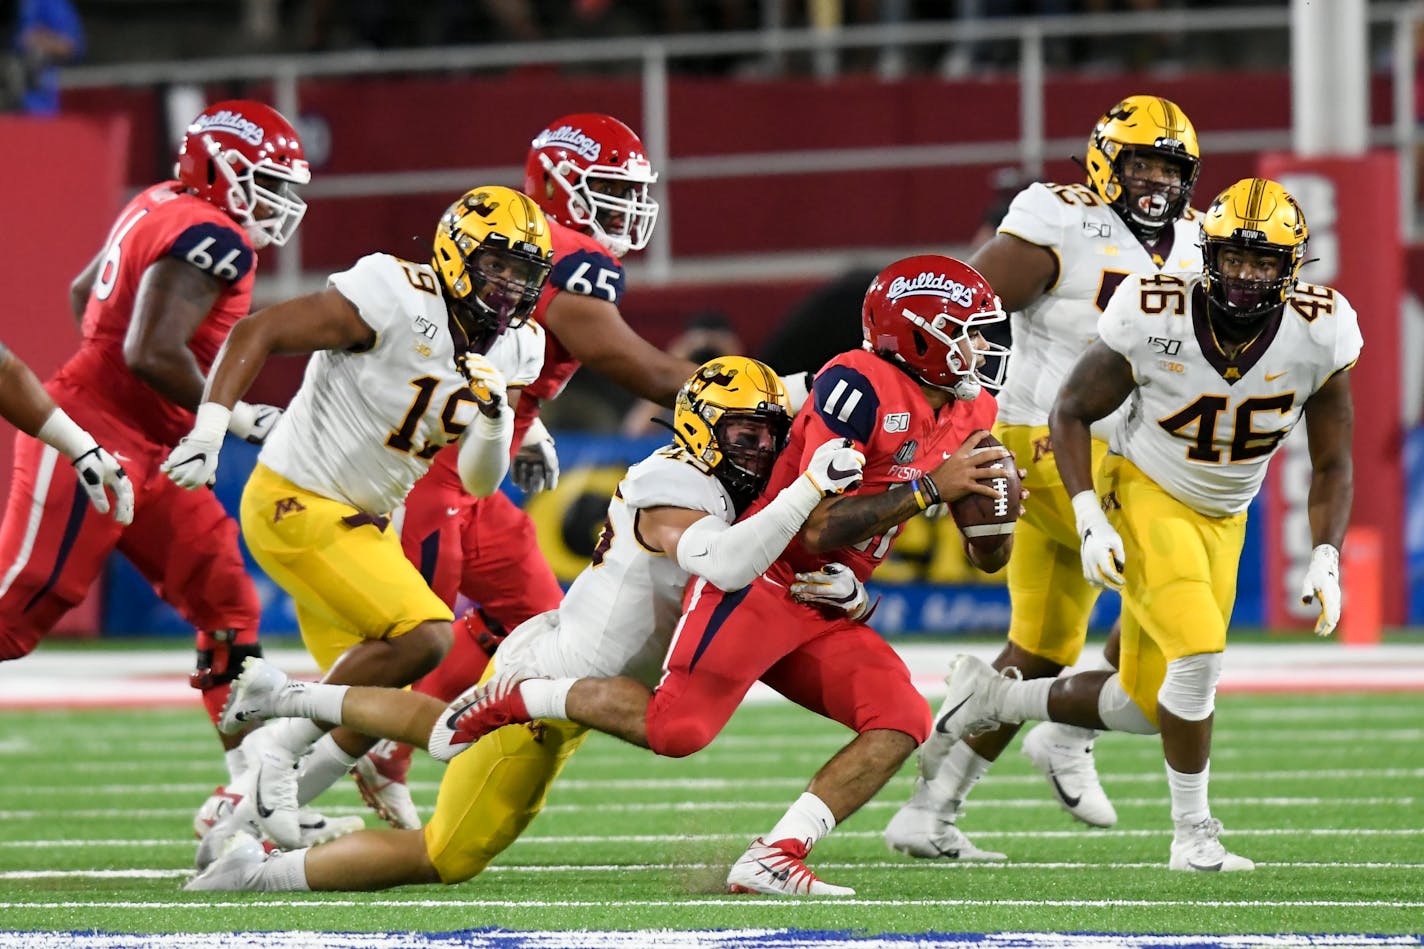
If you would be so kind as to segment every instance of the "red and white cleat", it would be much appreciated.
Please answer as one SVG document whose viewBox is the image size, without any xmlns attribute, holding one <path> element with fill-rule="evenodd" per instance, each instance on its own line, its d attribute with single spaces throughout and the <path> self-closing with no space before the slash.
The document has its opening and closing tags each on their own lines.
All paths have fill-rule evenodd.
<svg viewBox="0 0 1424 949">
<path fill-rule="evenodd" d="M 356 764 L 351 773 L 363 800 L 379 816 L 395 829 L 412 830 L 421 828 L 421 820 L 413 801 L 407 782 L 411 751 L 410 746 L 389 740 L 383 740 L 371 748 Z"/>
<path fill-rule="evenodd" d="M 729 871 L 727 886 L 729 893 L 759 893 L 788 896 L 852 896 L 856 894 L 852 888 L 830 884 L 820 880 L 803 861 L 810 851 L 805 841 L 792 839 L 781 840 L 768 844 L 759 836 Z"/>
</svg>

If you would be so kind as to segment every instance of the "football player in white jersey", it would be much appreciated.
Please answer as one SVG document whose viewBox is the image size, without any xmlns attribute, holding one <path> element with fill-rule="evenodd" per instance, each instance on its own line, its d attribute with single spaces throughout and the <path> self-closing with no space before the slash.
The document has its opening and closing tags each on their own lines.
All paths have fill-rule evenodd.
<svg viewBox="0 0 1424 949">
<path fill-rule="evenodd" d="M 1214 699 L 1234 596 L 1248 508 L 1281 441 L 1304 417 L 1312 466 L 1308 513 L 1315 549 L 1300 592 L 1303 603 L 1319 602 L 1318 635 L 1331 634 L 1340 616 L 1339 552 L 1352 503 L 1352 403 L 1349 372 L 1363 347 L 1355 311 L 1332 288 L 1296 283 L 1308 243 L 1305 219 L 1295 200 L 1275 181 L 1245 178 L 1219 194 L 1202 220 L 1203 272 L 1191 278 L 1162 274 L 1127 279 L 1099 321 L 1099 337 L 1073 367 L 1049 417 L 1058 463 L 1077 519 L 1082 574 L 1092 583 L 1123 591 L 1120 673 L 1092 670 L 1061 678 L 1013 681 L 970 657 L 959 657 L 951 672 L 949 702 L 966 702 L 940 723 L 954 736 L 997 722 L 1051 719 L 1086 727 L 1161 734 L 1175 828 L 1169 866 L 1184 871 L 1252 870 L 1253 861 L 1228 852 L 1218 839 L 1222 824 L 1210 814 L 1207 792 Z M 1094 482 L 1090 426 L 1125 403 L 1127 411 L 1112 433 L 1111 452 Z"/>
<path fill-rule="evenodd" d="M 787 391 L 770 367 L 745 357 L 719 357 L 701 366 L 677 397 L 673 423 L 674 443 L 629 469 L 614 496 L 591 563 L 576 579 L 558 609 L 535 616 L 515 629 L 496 651 L 488 677 L 629 675 L 653 687 L 680 616 L 688 579 L 706 574 L 712 583 L 746 585 L 772 563 L 823 497 L 853 488 L 860 480 L 864 456 L 840 437 L 826 442 L 814 453 L 806 471 L 760 511 L 737 522 L 740 511 L 764 488 L 790 427 Z M 228 823 L 209 834 L 228 837 L 230 850 L 187 885 L 191 890 L 366 890 L 413 883 L 457 883 L 475 876 L 521 833 L 541 808 L 550 785 L 588 730 L 568 721 L 540 721 L 472 743 L 452 727 L 470 696 L 449 705 L 421 693 L 292 682 L 268 663 L 247 666 L 224 717 L 236 729 L 242 721 L 283 715 L 342 722 L 361 731 L 422 746 L 448 764 L 433 817 L 424 829 L 363 831 L 325 845 L 266 858 L 256 842 Z M 864 589 L 848 571 L 824 571 L 800 577 L 803 597 L 832 609 L 867 610 Z M 692 525 L 699 525 L 691 554 L 679 542 Z M 714 547 L 721 555 L 692 559 Z"/>
<path fill-rule="evenodd" d="M 969 261 L 997 291 L 1011 316 L 1012 351 L 994 432 L 1027 472 L 1025 513 L 1016 526 L 1014 552 L 1007 569 L 1012 618 L 1005 647 L 993 663 L 996 668 L 1016 667 L 1025 678 L 1052 677 L 1078 661 L 1098 591 L 1084 580 L 1077 566 L 1078 541 L 1070 501 L 1057 472 L 1048 426 L 1049 411 L 1067 372 L 1097 336 L 1097 321 L 1119 284 L 1133 274 L 1196 274 L 1201 268 L 1197 214 L 1188 206 L 1200 164 L 1197 138 L 1190 120 L 1172 101 L 1138 94 L 1115 104 L 1095 125 L 1086 150 L 1087 184 L 1033 183 L 1016 196 L 995 235 Z M 977 848 L 957 825 L 962 802 L 1015 736 L 1018 726 L 1006 726 L 954 744 L 936 730 L 920 751 L 919 772 L 911 798 L 894 816 L 884 832 L 888 847 L 909 855 L 933 859 L 1001 860 L 1006 855 Z M 1048 779 L 1057 800 L 1073 816 L 1093 826 L 1112 826 L 1117 814 L 1102 789 L 1092 755 L 1093 730 L 1044 723 L 1026 735 L 1023 750 Z M 1108 419 L 1094 429 L 1094 471 L 1107 451 Z M 1105 666 L 1115 662 L 1116 636 L 1110 638 Z"/>
<path fill-rule="evenodd" d="M 403 687 L 435 667 L 450 646 L 452 614 L 405 556 L 389 518 L 441 447 L 459 441 L 459 475 L 470 493 L 480 497 L 496 490 L 508 467 L 514 405 L 521 387 L 538 377 L 544 353 L 543 331 L 528 320 L 550 270 L 550 229 L 538 205 L 512 188 L 481 187 L 466 193 L 440 218 L 429 264 L 373 253 L 330 279 L 326 290 L 270 307 L 236 324 L 213 366 L 194 428 L 163 464 L 173 481 L 189 489 L 212 483 L 229 413 L 271 353 L 312 353 L 303 383 L 265 445 L 243 493 L 240 519 L 249 549 L 262 568 L 293 597 L 304 642 L 329 681 Z M 352 767 L 374 741 L 343 729 L 332 733 L 304 720 L 255 731 L 244 740 L 256 744 L 253 790 L 234 813 L 253 816 L 280 847 L 297 846 L 296 799 L 309 800 Z"/>
</svg>

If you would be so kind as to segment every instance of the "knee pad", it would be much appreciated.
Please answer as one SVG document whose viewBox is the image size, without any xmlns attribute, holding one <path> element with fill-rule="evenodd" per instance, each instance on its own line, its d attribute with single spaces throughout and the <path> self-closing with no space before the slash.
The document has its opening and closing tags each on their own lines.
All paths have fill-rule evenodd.
<svg viewBox="0 0 1424 949">
<path fill-rule="evenodd" d="M 1111 730 L 1136 734 L 1150 735 L 1158 733 L 1158 729 L 1146 714 L 1138 706 L 1122 687 L 1119 675 L 1114 674 L 1105 683 L 1098 696 L 1098 714 L 1103 723 Z"/>
<path fill-rule="evenodd" d="M 190 686 L 203 691 L 228 685 L 240 675 L 244 661 L 249 657 L 262 657 L 261 644 L 256 642 L 244 643 L 232 642 L 233 630 L 222 630 L 209 633 L 200 633 L 194 672 L 190 676 Z"/>
<path fill-rule="evenodd" d="M 1214 695 L 1221 671 L 1221 653 L 1202 653 L 1168 661 L 1165 678 L 1158 692 L 1159 705 L 1178 718 L 1193 722 L 1206 720 L 1214 712 Z"/>
</svg>

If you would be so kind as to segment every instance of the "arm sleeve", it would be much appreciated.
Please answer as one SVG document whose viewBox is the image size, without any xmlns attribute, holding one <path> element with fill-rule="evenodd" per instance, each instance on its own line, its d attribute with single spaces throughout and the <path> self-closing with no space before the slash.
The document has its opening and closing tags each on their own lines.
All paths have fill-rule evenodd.
<svg viewBox="0 0 1424 949">
<path fill-rule="evenodd" d="M 821 494 L 806 477 L 798 477 L 761 510 L 732 525 L 714 516 L 705 517 L 689 526 L 682 535 L 677 546 L 676 557 L 678 564 L 690 573 L 700 576 L 724 591 L 733 591 L 745 587 L 763 573 L 782 553 L 821 499 Z"/>
<path fill-rule="evenodd" d="M 460 439 L 457 458 L 457 469 L 464 489 L 474 497 L 487 497 L 495 492 L 507 473 L 514 428 L 512 411 L 505 402 L 494 419 L 479 412 Z"/>
</svg>

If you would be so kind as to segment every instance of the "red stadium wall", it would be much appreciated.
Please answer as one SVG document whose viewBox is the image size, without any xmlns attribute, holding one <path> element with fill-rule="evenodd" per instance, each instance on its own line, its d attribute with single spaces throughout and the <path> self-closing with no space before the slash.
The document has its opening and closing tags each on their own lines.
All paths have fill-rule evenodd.
<svg viewBox="0 0 1424 949">
<path fill-rule="evenodd" d="M 0 149 L 0 287 L 4 287 L 5 305 L 0 318 L 0 338 L 45 379 L 72 353 L 80 338 L 68 304 L 68 285 L 98 250 L 125 196 L 125 154 L 129 152 L 128 121 L 124 117 L 39 119 L 0 117 L 0 140 L 25 146 Z M 0 496 L 7 497 L 11 480 L 13 437 L 8 425 L 0 430 Z M 66 618 L 65 627 L 93 632 L 97 611 L 92 600 Z"/>
</svg>

